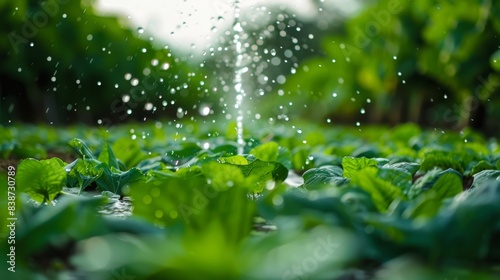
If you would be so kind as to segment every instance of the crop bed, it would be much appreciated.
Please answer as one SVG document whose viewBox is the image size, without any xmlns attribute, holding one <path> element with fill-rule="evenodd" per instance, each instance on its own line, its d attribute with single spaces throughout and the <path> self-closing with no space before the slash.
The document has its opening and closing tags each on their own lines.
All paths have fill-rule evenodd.
<svg viewBox="0 0 500 280">
<path fill-rule="evenodd" d="M 157 123 L 129 124 L 109 128 L 28 126 L 0 127 L 0 169 L 1 221 L 9 219 L 7 196 L 13 190 L 16 199 L 15 274 L 10 271 L 7 254 L 11 249 L 6 238 L 1 241 L 1 279 L 383 279 L 499 279 L 500 268 L 500 148 L 496 139 L 488 139 L 469 130 L 458 132 L 422 129 L 412 123 L 393 127 L 327 127 L 303 123 L 299 125 L 252 123 L 246 127 L 244 154 L 237 154 L 235 124 Z M 10 175 L 15 178 L 15 190 L 7 188 Z M 3 226 L 0 230 L 1 237 L 9 236 L 8 228 Z"/>
</svg>

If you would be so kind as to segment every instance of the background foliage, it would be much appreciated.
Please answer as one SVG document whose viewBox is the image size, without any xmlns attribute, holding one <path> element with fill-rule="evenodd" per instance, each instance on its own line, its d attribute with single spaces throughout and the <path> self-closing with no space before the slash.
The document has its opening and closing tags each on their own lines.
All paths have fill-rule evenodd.
<svg viewBox="0 0 500 280">
<path fill-rule="evenodd" d="M 259 16 L 244 15 L 247 64 L 248 108 L 266 117 L 288 120 L 297 116 L 323 122 L 327 118 L 335 123 L 376 122 L 396 123 L 410 121 L 432 126 L 444 126 L 458 129 L 467 125 L 493 132 L 496 128 L 498 86 L 500 82 L 500 52 L 497 40 L 500 30 L 499 3 L 489 0 L 460 2 L 448 0 L 419 0 L 410 2 L 386 0 L 382 1 L 361 1 L 361 10 L 351 16 L 325 8 L 313 19 L 301 18 L 280 7 L 271 7 Z M 132 30 L 123 19 L 96 14 L 91 1 L 48 1 L 25 0 L 13 2 L 1 1 L 0 9 L 4 22 L 0 27 L 5 36 L 1 38 L 0 94 L 2 99 L 0 115 L 2 124 L 13 120 L 53 123 L 85 122 L 95 124 L 98 119 L 107 124 L 134 119 L 194 116 L 202 104 L 209 104 L 215 114 L 225 112 L 232 101 L 225 95 L 231 94 L 234 56 L 230 35 L 220 37 L 213 49 L 223 49 L 207 53 L 201 63 L 191 56 L 172 53 L 170 49 L 141 30 Z"/>
</svg>

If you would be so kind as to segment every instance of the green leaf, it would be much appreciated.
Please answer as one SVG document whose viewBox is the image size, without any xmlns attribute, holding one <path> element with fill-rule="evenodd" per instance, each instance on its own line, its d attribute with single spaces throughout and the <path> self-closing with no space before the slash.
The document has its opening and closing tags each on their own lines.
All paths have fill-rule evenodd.
<svg viewBox="0 0 500 280">
<path fill-rule="evenodd" d="M 271 162 L 278 162 L 282 164 L 287 168 L 291 168 L 292 166 L 291 158 L 291 154 L 289 150 L 283 147 L 279 146 L 279 144 L 275 142 L 268 142 L 255 147 L 248 153 L 254 155 L 258 159 L 262 161 Z"/>
<path fill-rule="evenodd" d="M 237 156 L 223 157 L 219 158 L 218 161 L 218 162 L 223 163 L 225 163 L 237 165 L 245 165 L 249 164 L 249 161 L 244 156 L 236 155 Z"/>
<path fill-rule="evenodd" d="M 352 187 L 350 188 L 343 188 L 342 191 L 341 200 L 349 209 L 355 213 L 377 212 L 377 210 L 373 202 L 371 195 L 365 191 L 359 188 Z"/>
<path fill-rule="evenodd" d="M 123 188 L 126 186 L 141 180 L 144 179 L 144 176 L 140 170 L 136 168 L 132 168 L 127 171 L 121 171 L 111 166 L 111 168 L 104 163 L 99 164 L 94 167 L 102 173 L 102 174 L 96 181 L 99 190 L 104 191 L 110 191 L 117 194 L 123 195 Z"/>
<path fill-rule="evenodd" d="M 449 169 L 444 171 L 440 174 L 438 179 L 434 185 L 432 186 L 431 190 L 435 192 L 438 199 L 443 199 L 457 195 L 463 191 L 462 180 L 462 175 L 457 172 L 451 169 Z"/>
<path fill-rule="evenodd" d="M 248 184 L 246 177 L 252 175 L 256 176 L 256 174 L 245 174 L 243 173 L 240 165 L 228 164 L 224 164 L 213 162 L 211 162 L 206 164 L 201 167 L 202 172 L 210 181 L 212 186 L 215 190 L 220 191 L 226 190 L 234 186 L 237 186 L 241 188 L 246 188 L 252 184 Z M 251 191 L 250 189 L 247 191 Z"/>
<path fill-rule="evenodd" d="M 86 144 L 81 140 L 77 138 L 75 138 L 69 142 L 70 147 L 81 157 L 83 158 L 87 158 L 91 159 L 95 158 L 94 156 Z"/>
<path fill-rule="evenodd" d="M 308 192 L 298 192 L 293 189 L 285 193 L 273 192 L 265 196 L 258 201 L 259 212 L 267 219 L 272 220 L 285 216 L 294 216 L 303 221 L 305 227 L 313 227 L 322 224 L 328 224 L 353 228 L 356 226 L 357 220 L 353 217 L 352 213 L 340 199 L 339 197 L 333 195 L 324 189 L 314 193 Z"/>
<path fill-rule="evenodd" d="M 463 174 L 464 170 L 461 159 L 462 159 L 462 155 L 452 153 L 448 153 L 436 151 L 437 152 L 433 152 L 427 153 L 424 157 L 424 159 L 421 164 L 420 171 L 428 171 L 438 167 L 442 169 L 446 169 L 450 168 L 455 170 Z"/>
<path fill-rule="evenodd" d="M 31 198 L 39 202 L 51 202 L 66 184 L 66 172 L 64 169 L 65 164 L 59 158 L 52 158 L 50 159 L 40 161 L 33 159 L 28 159 L 22 160 L 18 167 L 18 171 L 16 176 L 17 188 L 22 192 L 29 194 Z"/>
<path fill-rule="evenodd" d="M 140 162 L 152 157 L 142 150 L 136 140 L 133 140 L 129 138 L 121 138 L 113 143 L 112 148 L 116 157 L 123 162 L 127 169 L 136 166 Z"/>
<path fill-rule="evenodd" d="M 419 170 L 420 166 L 418 163 L 410 162 L 400 162 L 391 164 L 386 164 L 382 167 L 390 169 L 401 170 L 410 173 L 412 176 Z"/>
<path fill-rule="evenodd" d="M 409 218 L 413 219 L 418 218 L 424 218 L 426 219 L 434 217 L 438 212 L 442 205 L 442 200 L 434 195 L 437 193 L 429 191 L 429 192 L 424 193 L 416 199 L 411 201 L 410 205 L 406 208 L 402 214 L 402 218 Z"/>
<path fill-rule="evenodd" d="M 278 143 L 274 142 L 268 142 L 263 144 L 262 144 L 252 149 L 249 153 L 252 154 L 258 159 L 262 161 L 266 161 L 268 162 L 273 161 L 277 161 L 279 152 L 279 147 Z"/>
<path fill-rule="evenodd" d="M 366 168 L 361 170 L 354 172 L 350 184 L 358 187 L 369 193 L 371 197 L 374 204 L 378 211 L 384 212 L 388 209 L 390 204 L 396 199 L 403 200 L 405 199 L 401 189 L 395 186 L 390 182 L 378 177 L 377 176 L 377 169 L 371 168 Z"/>
<path fill-rule="evenodd" d="M 484 186 L 489 184 L 493 181 L 500 181 L 500 171 L 498 170 L 484 170 L 474 174 L 473 178 L 474 178 L 472 186 L 473 189 L 480 187 L 484 187 Z"/>
<path fill-rule="evenodd" d="M 488 162 L 484 160 L 479 161 L 477 164 L 473 166 L 471 173 L 471 175 L 473 175 L 480 172 L 484 170 L 489 170 L 496 169 L 495 166 L 494 166 Z"/>
<path fill-rule="evenodd" d="M 77 159 L 72 163 L 66 166 L 65 169 L 66 171 L 70 170 L 67 176 L 67 185 L 70 187 L 75 187 L 79 188 L 80 192 L 82 191 L 101 176 L 103 172 L 102 169 L 95 168 L 97 162 L 86 159 Z"/>
<path fill-rule="evenodd" d="M 262 191 L 268 181 L 274 180 L 279 182 L 283 181 L 287 178 L 288 174 L 288 170 L 282 164 L 275 162 L 265 162 L 257 159 L 246 165 L 237 165 L 241 170 L 245 177 L 257 177 L 257 187 L 254 191 L 258 192 Z"/>
<path fill-rule="evenodd" d="M 254 187 L 254 181 L 250 178 L 246 178 L 238 167 L 234 165 L 209 162 L 201 167 L 203 172 L 197 176 L 187 178 L 171 173 L 152 177 L 147 181 L 139 181 L 130 186 L 130 194 L 133 198 L 134 214 L 162 226 L 179 226 L 185 230 L 185 237 L 198 238 L 208 231 L 216 229 L 228 242 L 233 244 L 240 241 L 248 235 L 251 230 L 252 223 L 255 212 L 255 203 L 246 196 Z M 158 174 L 158 170 L 151 173 Z"/>
<path fill-rule="evenodd" d="M 378 161 L 374 159 L 370 159 L 363 157 L 360 158 L 348 157 L 347 156 L 342 159 L 343 175 L 343 176 L 347 178 L 351 178 L 359 171 L 369 167 L 371 168 L 375 167 L 375 169 L 378 165 Z"/>
<path fill-rule="evenodd" d="M 188 142 L 183 143 L 170 148 L 168 152 L 163 155 L 163 161 L 168 164 L 174 166 L 178 166 L 182 165 L 187 162 L 188 162 L 199 154 L 202 150 L 196 143 Z"/>
<path fill-rule="evenodd" d="M 96 215 L 96 208 L 102 205 L 106 201 L 102 198 L 85 198 L 78 196 L 63 196 L 56 206 L 52 207 L 43 206 L 31 210 L 31 213 L 26 213 L 29 219 L 23 221 L 23 225 L 19 227 L 18 234 L 15 241 L 24 244 L 30 243 L 30 246 L 20 246 L 16 253 L 30 255 L 64 245 L 70 245 L 64 242 L 70 243 L 95 236 L 108 233 L 104 223 L 104 219 L 101 215 Z"/>
<path fill-rule="evenodd" d="M 318 188 L 321 188 L 322 185 L 330 184 L 332 183 L 339 186 L 349 181 L 342 176 L 343 171 L 340 167 L 336 166 L 330 166 L 322 166 L 318 168 L 313 168 L 308 170 L 303 174 L 304 182 L 303 187 L 310 190 Z"/>
<path fill-rule="evenodd" d="M 104 145 L 104 149 L 101 151 L 97 160 L 101 162 L 105 163 L 110 167 L 117 168 L 115 169 L 120 169 L 119 166 L 118 162 L 111 147 L 109 143 L 107 143 Z"/>
<path fill-rule="evenodd" d="M 463 190 L 462 181 L 462 175 L 453 169 L 449 169 L 442 171 L 437 169 L 430 171 L 423 176 L 418 179 L 411 187 L 408 192 L 408 197 L 412 199 L 418 196 L 422 193 L 432 189 L 437 192 L 437 197 L 441 198 L 453 196 L 459 193 Z"/>
<path fill-rule="evenodd" d="M 384 166 L 378 169 L 378 177 L 390 182 L 395 186 L 403 190 L 407 190 L 411 187 L 413 178 L 411 173 L 410 173 L 403 169 L 396 168 L 392 168 L 384 167 L 387 166 L 388 165 L 384 165 Z"/>
</svg>

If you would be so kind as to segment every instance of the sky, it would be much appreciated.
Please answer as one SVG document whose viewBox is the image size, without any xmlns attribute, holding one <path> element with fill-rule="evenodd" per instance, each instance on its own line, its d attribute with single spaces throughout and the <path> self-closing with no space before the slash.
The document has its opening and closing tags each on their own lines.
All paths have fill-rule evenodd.
<svg viewBox="0 0 500 280">
<path fill-rule="evenodd" d="M 168 42 L 169 47 L 183 51 L 196 53 L 212 42 L 216 38 L 233 22 L 234 17 L 233 0 L 97 0 L 96 7 L 102 13 L 119 15 L 124 18 L 137 28 L 142 27 L 145 33 L 162 42 Z M 243 0 L 241 4 L 242 14 L 251 13 L 255 7 L 262 7 L 276 4 L 285 6 L 301 17 L 314 17 L 317 11 L 311 0 Z M 323 0 L 326 5 L 333 5 L 341 9 L 352 9 L 352 0 Z"/>
</svg>

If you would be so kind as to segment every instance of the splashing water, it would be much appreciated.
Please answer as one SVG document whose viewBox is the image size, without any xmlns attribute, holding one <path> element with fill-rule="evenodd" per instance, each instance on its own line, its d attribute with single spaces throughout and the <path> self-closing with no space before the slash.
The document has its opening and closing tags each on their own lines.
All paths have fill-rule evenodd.
<svg viewBox="0 0 500 280">
<path fill-rule="evenodd" d="M 238 149 L 238 154 L 243 154 L 245 144 L 243 132 L 243 124 L 244 114 L 242 106 L 246 94 L 243 87 L 242 75 L 244 71 L 243 63 L 243 55 L 242 44 L 241 40 L 244 34 L 244 32 L 240 20 L 240 5 L 239 0 L 234 0 L 233 3 L 234 12 L 233 37 L 233 43 L 235 46 L 235 53 L 236 57 L 235 68 L 235 75 L 233 81 L 235 91 L 236 95 L 235 108 L 237 110 L 236 125 L 236 130 Z"/>
</svg>

